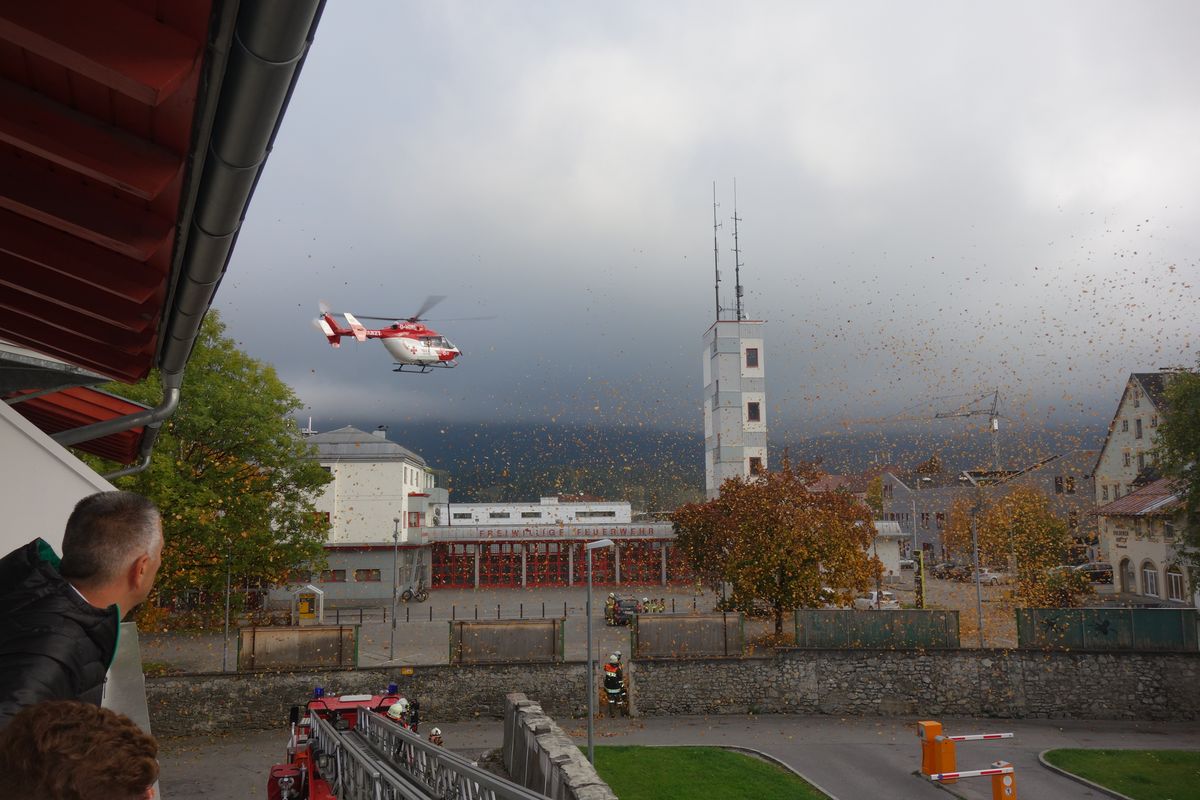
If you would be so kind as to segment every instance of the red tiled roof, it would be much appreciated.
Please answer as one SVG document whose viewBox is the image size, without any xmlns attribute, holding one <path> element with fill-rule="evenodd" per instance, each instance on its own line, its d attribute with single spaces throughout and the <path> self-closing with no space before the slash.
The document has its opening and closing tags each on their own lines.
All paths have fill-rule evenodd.
<svg viewBox="0 0 1200 800">
<path fill-rule="evenodd" d="M 144 410 L 144 406 L 96 389 L 80 386 L 42 395 L 15 403 L 12 408 L 40 429 L 51 434 L 88 424 L 117 418 Z M 129 464 L 137 460 L 138 450 L 144 428 L 139 427 L 80 443 L 78 449 L 124 464 Z M 30 392 L 18 392 L 13 395 L 19 396 Z"/>
<path fill-rule="evenodd" d="M 1098 508 L 1096 514 L 1102 516 L 1132 516 L 1170 514 L 1182 506 L 1182 501 L 1172 488 L 1172 479 L 1163 478 L 1154 481 L 1139 489 Z"/>
</svg>

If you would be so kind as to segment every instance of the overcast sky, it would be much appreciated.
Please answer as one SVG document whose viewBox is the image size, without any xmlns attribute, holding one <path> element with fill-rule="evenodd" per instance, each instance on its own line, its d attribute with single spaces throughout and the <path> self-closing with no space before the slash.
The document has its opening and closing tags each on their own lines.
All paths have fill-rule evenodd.
<svg viewBox="0 0 1200 800">
<path fill-rule="evenodd" d="M 820 432 L 924 402 L 929 409 L 955 403 L 932 398 L 998 389 L 1010 415 L 1107 421 L 1128 372 L 1196 362 L 1200 313 L 1200 3 L 1172 3 L 499 3 L 330 2 L 215 304 L 246 351 L 275 365 L 317 418 L 564 420 L 700 428 L 701 336 L 714 319 L 712 181 L 717 183 L 723 287 L 731 298 L 733 182 L 736 177 L 747 315 L 765 321 L 769 424 Z M 352 313 L 408 316 L 431 294 L 449 295 L 433 319 L 495 315 L 495 319 L 431 324 L 465 351 L 458 370 L 397 376 L 378 341 L 331 350 L 311 324 L 319 298 Z"/>
</svg>

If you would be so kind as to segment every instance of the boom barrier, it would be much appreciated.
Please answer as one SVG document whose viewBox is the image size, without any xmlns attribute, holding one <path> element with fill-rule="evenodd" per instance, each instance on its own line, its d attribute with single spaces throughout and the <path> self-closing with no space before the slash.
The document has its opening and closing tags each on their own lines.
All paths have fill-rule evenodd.
<svg viewBox="0 0 1200 800">
<path fill-rule="evenodd" d="M 921 773 L 932 781 L 943 784 L 954 783 L 963 778 L 991 777 L 992 800 L 1017 800 L 1015 770 L 1009 762 L 995 761 L 990 768 L 960 771 L 956 769 L 956 742 L 963 742 L 1011 739 L 1015 736 L 1012 732 L 960 735 L 952 736 L 944 735 L 941 722 L 925 720 L 917 723 L 922 749 Z"/>
</svg>

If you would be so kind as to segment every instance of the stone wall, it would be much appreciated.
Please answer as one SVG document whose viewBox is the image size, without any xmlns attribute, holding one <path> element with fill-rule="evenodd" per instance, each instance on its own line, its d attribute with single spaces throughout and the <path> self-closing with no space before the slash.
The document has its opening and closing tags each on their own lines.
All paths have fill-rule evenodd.
<svg viewBox="0 0 1200 800">
<path fill-rule="evenodd" d="M 1035 717 L 1101 719 L 1200 719 L 1200 654 L 1063 652 L 984 650 L 892 651 L 783 649 L 763 658 L 638 661 L 630 665 L 631 709 L 643 715 L 735 713 Z M 228 675 L 215 674 L 146 679 L 151 724 L 157 735 L 172 736 L 237 729 L 272 729 L 286 726 L 288 708 L 309 698 L 315 685 L 330 693 L 380 692 L 393 679 L 402 693 L 421 702 L 422 717 L 429 724 L 481 717 L 502 718 L 506 694 L 519 691 L 538 699 L 547 714 L 562 719 L 585 715 L 586 677 L 582 663 L 413 667 L 411 676 L 371 670 Z"/>
<path fill-rule="evenodd" d="M 972 716 L 1119 719 L 1200 719 L 1200 656 L 1193 654 L 1064 652 L 1001 650 L 874 651 L 781 649 L 773 656 L 754 659 L 690 661 L 644 661 L 634 664 L 632 683 L 637 712 L 646 715 L 729 713 L 798 713 L 803 714 Z"/>
<path fill-rule="evenodd" d="M 611 789 L 600 777 L 581 749 L 537 703 L 530 701 L 522 692 L 507 695 L 504 720 L 503 763 L 512 779 L 523 786 L 555 800 L 618 800 Z"/>
<path fill-rule="evenodd" d="M 583 663 L 558 664 L 488 665 L 453 666 L 445 665 L 412 667 L 413 675 L 398 675 L 398 671 L 364 670 L 229 674 L 206 674 L 146 679 L 146 689 L 152 729 L 157 736 L 176 736 L 232 730 L 267 730 L 287 727 L 289 706 L 306 703 L 316 686 L 324 687 L 327 694 L 382 693 L 390 681 L 396 682 L 402 695 L 419 700 L 424 728 L 445 721 L 460 721 L 481 717 L 502 718 L 506 694 L 520 691 L 538 698 L 546 712 L 560 718 L 581 717 L 586 714 L 586 676 Z"/>
</svg>

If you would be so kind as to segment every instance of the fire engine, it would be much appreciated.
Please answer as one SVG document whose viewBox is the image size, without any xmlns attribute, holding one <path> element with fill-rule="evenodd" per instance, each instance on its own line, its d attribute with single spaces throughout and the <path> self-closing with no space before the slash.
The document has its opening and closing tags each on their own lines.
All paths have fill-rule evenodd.
<svg viewBox="0 0 1200 800">
<path fill-rule="evenodd" d="M 390 719 L 386 712 L 401 699 L 394 684 L 381 694 L 351 694 L 327 697 L 319 686 L 304 707 L 293 706 L 291 716 L 291 733 L 284 762 L 271 767 L 267 788 L 267 800 L 424 800 L 435 797 L 444 800 L 546 800 L 544 796 L 478 767 L 474 762 L 442 746 L 422 739 L 407 722 Z"/>
</svg>

